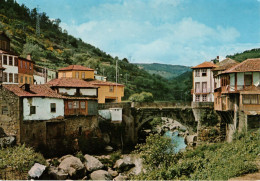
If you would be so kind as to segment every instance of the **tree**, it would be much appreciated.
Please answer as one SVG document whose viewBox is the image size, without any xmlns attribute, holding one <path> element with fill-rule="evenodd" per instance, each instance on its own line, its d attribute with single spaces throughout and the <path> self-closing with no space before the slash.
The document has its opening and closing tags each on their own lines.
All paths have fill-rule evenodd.
<svg viewBox="0 0 260 181">
<path fill-rule="evenodd" d="M 153 94 L 149 92 L 143 92 L 139 94 L 137 93 L 136 93 L 130 96 L 129 100 L 133 102 L 152 102 L 154 101 L 153 96 Z"/>
</svg>

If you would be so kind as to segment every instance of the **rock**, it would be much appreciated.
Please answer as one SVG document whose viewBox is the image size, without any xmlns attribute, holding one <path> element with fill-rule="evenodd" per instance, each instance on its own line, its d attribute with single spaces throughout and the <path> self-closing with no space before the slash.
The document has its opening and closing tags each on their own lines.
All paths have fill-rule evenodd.
<svg viewBox="0 0 260 181">
<path fill-rule="evenodd" d="M 6 146 L 9 146 L 15 143 L 15 137 L 11 136 L 7 136 L 5 137 L 1 137 L 0 140 L 0 145 L 2 148 Z"/>
<path fill-rule="evenodd" d="M 113 147 L 109 146 L 107 146 L 106 145 L 105 150 L 110 152 L 113 151 Z"/>
<path fill-rule="evenodd" d="M 86 161 L 85 163 L 84 163 L 87 170 L 91 172 L 93 171 L 102 169 L 104 166 L 98 159 L 94 157 L 87 154 L 84 156 L 84 157 Z"/>
<path fill-rule="evenodd" d="M 145 172 L 144 168 L 143 170 L 142 158 L 141 160 L 140 156 L 136 155 L 131 155 L 131 161 L 134 163 L 135 167 L 133 167 L 133 168 L 129 170 L 128 174 L 131 175 L 138 175 L 143 172 Z"/>
<path fill-rule="evenodd" d="M 197 139 L 197 135 L 196 134 L 194 135 L 189 135 L 184 138 L 186 139 L 184 139 L 186 144 L 190 146 L 195 146 L 196 144 Z"/>
<path fill-rule="evenodd" d="M 35 163 L 33 167 L 30 169 L 28 173 L 30 178 L 40 178 L 41 174 L 42 175 L 46 168 L 46 166 L 38 163 Z"/>
<path fill-rule="evenodd" d="M 107 172 L 109 171 L 102 170 L 99 170 L 95 171 L 90 174 L 90 178 L 93 180 L 112 180 L 112 176 Z"/>
<path fill-rule="evenodd" d="M 71 156 L 66 158 L 60 163 L 60 164 L 58 168 L 59 168 L 63 169 L 65 173 L 68 173 L 71 177 L 76 178 L 80 178 L 85 172 L 85 168 L 83 164 L 80 160 L 80 159 L 73 156 Z"/>
<path fill-rule="evenodd" d="M 60 163 L 65 159 L 69 157 L 73 157 L 73 155 L 66 155 L 64 156 L 59 159 L 58 160 L 59 164 Z M 54 157 L 54 159 L 55 159 L 55 158 Z"/>
<path fill-rule="evenodd" d="M 109 144 L 110 142 L 110 137 L 108 133 L 104 133 L 103 135 L 103 139 L 106 144 Z"/>
<path fill-rule="evenodd" d="M 118 170 L 120 172 L 128 171 L 129 170 L 133 167 L 135 166 L 133 162 L 131 162 L 131 157 L 127 155 L 126 155 L 121 159 L 117 160 L 114 166 L 114 168 Z"/>
<path fill-rule="evenodd" d="M 119 181 L 129 180 L 128 179 L 128 177 L 123 175 L 120 173 L 116 178 L 115 176 L 114 180 Z"/>
<path fill-rule="evenodd" d="M 108 173 L 113 177 L 114 177 L 118 176 L 118 172 L 113 170 L 110 168 L 108 168 Z"/>
<path fill-rule="evenodd" d="M 48 171 L 48 173 L 53 179 L 58 180 L 63 180 L 67 179 L 68 175 L 68 173 L 65 173 L 64 170 L 61 169 L 56 167 L 51 166 Z"/>
<path fill-rule="evenodd" d="M 86 176 L 81 179 L 83 180 L 88 180 L 88 177 Z"/>
</svg>

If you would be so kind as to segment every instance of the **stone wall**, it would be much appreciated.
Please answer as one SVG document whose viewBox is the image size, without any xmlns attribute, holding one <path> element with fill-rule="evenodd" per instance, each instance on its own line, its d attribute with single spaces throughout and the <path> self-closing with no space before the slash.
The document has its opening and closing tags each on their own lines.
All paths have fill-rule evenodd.
<svg viewBox="0 0 260 181">
<path fill-rule="evenodd" d="M 21 113 L 21 109 L 22 107 L 20 98 L 9 91 L 3 87 L 1 87 L 0 90 L 0 127 L 2 128 L 6 135 L 11 136 L 15 136 L 16 138 L 16 142 L 19 143 L 20 143 L 20 118 L 22 117 L 20 113 Z M 6 106 L 7 109 L 3 108 Z"/>
</svg>

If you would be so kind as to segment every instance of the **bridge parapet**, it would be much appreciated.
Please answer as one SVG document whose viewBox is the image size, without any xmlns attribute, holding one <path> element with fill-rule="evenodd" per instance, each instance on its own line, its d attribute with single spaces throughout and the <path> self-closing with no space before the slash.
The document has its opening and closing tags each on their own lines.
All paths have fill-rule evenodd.
<svg viewBox="0 0 260 181">
<path fill-rule="evenodd" d="M 191 102 L 141 102 L 143 103 L 139 102 L 132 102 L 131 105 L 132 108 L 191 108 Z"/>
<path fill-rule="evenodd" d="M 193 109 L 197 109 L 208 108 L 214 109 L 214 102 L 192 102 L 192 104 L 191 104 Z"/>
</svg>

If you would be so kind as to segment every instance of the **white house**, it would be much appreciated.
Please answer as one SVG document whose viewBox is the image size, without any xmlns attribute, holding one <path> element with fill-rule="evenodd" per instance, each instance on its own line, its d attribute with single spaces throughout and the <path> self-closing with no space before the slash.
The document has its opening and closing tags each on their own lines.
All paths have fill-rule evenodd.
<svg viewBox="0 0 260 181">
<path fill-rule="evenodd" d="M 214 63 L 210 62 L 205 62 L 203 63 L 198 65 L 194 67 L 192 67 L 193 71 L 193 87 L 192 92 L 193 98 L 193 102 L 214 102 L 214 87 L 213 68 L 217 67 Z"/>
</svg>

